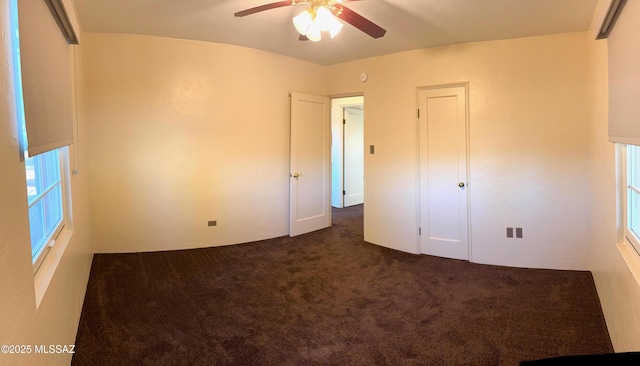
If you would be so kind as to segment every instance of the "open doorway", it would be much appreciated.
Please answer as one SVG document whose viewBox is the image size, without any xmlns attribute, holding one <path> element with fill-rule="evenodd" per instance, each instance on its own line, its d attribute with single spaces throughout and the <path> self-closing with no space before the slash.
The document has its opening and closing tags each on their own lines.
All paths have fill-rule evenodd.
<svg viewBox="0 0 640 366">
<path fill-rule="evenodd" d="M 364 204 L 364 97 L 359 95 L 354 97 L 336 98 L 331 100 L 332 126 L 332 187 L 331 202 L 333 207 L 342 208 Z"/>
</svg>

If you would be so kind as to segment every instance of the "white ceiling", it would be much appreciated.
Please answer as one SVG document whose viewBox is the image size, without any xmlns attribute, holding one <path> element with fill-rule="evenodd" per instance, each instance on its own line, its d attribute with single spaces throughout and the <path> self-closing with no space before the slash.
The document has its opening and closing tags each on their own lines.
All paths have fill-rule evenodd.
<svg viewBox="0 0 640 366">
<path fill-rule="evenodd" d="M 347 23 L 334 40 L 325 37 L 320 42 L 300 41 L 291 19 L 302 10 L 301 6 L 278 8 L 240 18 L 233 17 L 235 12 L 272 2 L 277 0 L 75 0 L 80 20 L 85 32 L 127 33 L 197 40 L 231 44 L 260 49 L 324 65 L 328 65 L 407 50 L 459 43 L 513 38 L 569 32 L 584 31 L 588 29 L 597 0 L 367 0 L 348 2 L 346 6 L 387 30 L 384 37 L 375 40 Z"/>
</svg>

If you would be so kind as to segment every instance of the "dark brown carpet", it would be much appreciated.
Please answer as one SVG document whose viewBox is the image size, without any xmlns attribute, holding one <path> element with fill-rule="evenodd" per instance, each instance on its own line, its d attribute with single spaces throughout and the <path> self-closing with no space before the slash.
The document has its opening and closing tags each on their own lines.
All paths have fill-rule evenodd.
<svg viewBox="0 0 640 366">
<path fill-rule="evenodd" d="M 586 272 L 521 269 L 473 264 L 468 262 L 402 253 L 365 243 L 362 236 L 362 206 L 334 211 L 334 227 L 295 238 L 286 237 L 233 246 L 167 252 L 95 255 L 77 336 L 72 366 L 177 365 L 518 365 L 520 361 L 567 355 L 606 353 L 612 349 L 591 274 Z"/>
</svg>

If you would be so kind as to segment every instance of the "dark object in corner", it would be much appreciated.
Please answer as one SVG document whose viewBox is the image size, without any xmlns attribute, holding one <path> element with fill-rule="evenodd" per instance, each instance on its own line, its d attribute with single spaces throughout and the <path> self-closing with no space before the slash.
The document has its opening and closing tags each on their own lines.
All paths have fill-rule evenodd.
<svg viewBox="0 0 640 366">
<path fill-rule="evenodd" d="M 601 365 L 631 365 L 635 366 L 640 365 L 640 352 L 629 352 L 627 353 L 613 353 L 593 355 L 568 356 L 530 361 L 524 361 L 519 364 L 522 366 L 543 366 L 566 365 L 586 365 L 590 364 Z"/>
</svg>

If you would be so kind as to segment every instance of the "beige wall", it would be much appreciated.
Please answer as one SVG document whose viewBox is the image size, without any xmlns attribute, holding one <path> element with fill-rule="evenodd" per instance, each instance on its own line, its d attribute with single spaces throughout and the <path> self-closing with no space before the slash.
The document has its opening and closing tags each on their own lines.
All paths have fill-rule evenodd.
<svg viewBox="0 0 640 366">
<path fill-rule="evenodd" d="M 0 119 L 0 331 L 0 344 L 28 345 L 43 344 L 74 344 L 91 262 L 88 185 L 88 170 L 81 169 L 80 174 L 71 179 L 73 201 L 74 233 L 40 304 L 36 309 L 33 269 L 31 258 L 24 164 L 19 161 L 17 146 L 10 142 L 16 135 L 15 97 L 13 91 L 13 77 L 10 44 L 8 1 L 1 1 L 0 6 L 0 22 L 2 29 L 0 40 Z M 71 354 L 53 355 L 38 354 L 14 355 L 0 354 L 0 365 L 54 366 L 70 364 Z M 82 97 L 85 92 L 81 57 L 79 57 L 79 88 L 80 102 L 78 106 L 80 153 L 81 157 L 86 157 L 85 105 Z M 73 13 L 67 2 L 68 10 L 73 17 Z"/>
<path fill-rule="evenodd" d="M 606 41 L 597 42 L 584 33 L 458 45 L 413 51 L 325 67 L 259 51 L 226 45 L 127 35 L 83 34 L 90 100 L 89 127 L 85 122 L 83 61 L 79 57 L 80 79 L 79 130 L 80 174 L 73 177 L 74 235 L 40 306 L 36 308 L 29 245 L 24 166 L 17 158 L 17 147 L 10 142 L 16 131 L 9 44 L 7 2 L 0 6 L 3 31 L 0 40 L 0 64 L 5 65 L 0 76 L 0 218 L 0 344 L 73 344 L 90 265 L 90 231 L 99 252 L 160 250 L 230 244 L 284 235 L 288 232 L 288 91 L 335 95 L 364 93 L 367 99 L 365 145 L 376 144 L 376 155 L 366 155 L 367 195 L 365 233 L 367 241 L 411 252 L 418 252 L 416 87 L 469 81 L 470 90 L 470 172 L 472 261 L 529 267 L 592 268 L 615 351 L 640 350 L 640 289 L 616 247 L 616 187 L 614 146 L 607 142 L 607 68 Z M 1 364 L 66 365 L 70 357 L 45 355 L 1 356 Z M 506 226 L 524 227 L 525 238 L 520 240 L 504 238 Z M 362 71 L 370 74 L 367 84 L 357 80 Z M 207 220 L 219 220 L 216 228 L 206 227 Z M 89 186 L 93 197 L 89 209 Z M 91 232 L 89 214 L 94 218 Z"/>
<path fill-rule="evenodd" d="M 93 226 L 97 251 L 148 251 L 230 244 L 285 235 L 288 229 L 288 90 L 334 95 L 364 92 L 367 99 L 365 145 L 376 144 L 376 155 L 366 155 L 366 211 L 365 234 L 367 241 L 411 252 L 418 252 L 416 87 L 466 81 L 470 82 L 470 172 L 472 261 L 516 266 L 579 269 L 587 269 L 586 228 L 588 217 L 588 106 L 586 33 L 578 33 L 502 41 L 476 43 L 413 51 L 337 65 L 327 68 L 260 51 L 227 45 L 141 36 L 89 34 L 87 55 L 91 120 L 91 174 Z M 506 239 L 505 227 L 524 227 L 525 239 Z M 363 70 L 369 73 L 369 82 L 362 84 L 358 77 Z M 208 220 L 218 220 L 216 228 L 206 227 Z"/>
<path fill-rule="evenodd" d="M 608 87 L 607 40 L 596 41 L 592 31 L 598 30 L 609 2 L 600 0 L 598 4 L 588 42 L 589 48 L 590 131 L 590 163 L 589 170 L 591 182 L 590 234 L 591 244 L 591 266 L 610 334 L 615 350 L 619 352 L 640 350 L 640 286 L 633 276 L 616 245 L 617 240 L 617 214 L 616 152 L 614 143 L 608 142 Z"/>
<path fill-rule="evenodd" d="M 417 50 L 327 67 L 330 77 L 329 94 L 363 92 L 366 100 L 365 117 L 365 145 L 376 145 L 376 154 L 365 157 L 366 194 L 365 203 L 365 240 L 410 252 L 418 252 L 418 210 L 417 206 L 418 142 L 416 131 L 416 88 L 450 83 L 469 82 L 470 136 L 470 173 L 468 185 L 470 196 L 472 261 L 513 266 L 579 269 L 588 268 L 588 106 L 586 33 L 575 33 L 501 41 L 485 42 Z M 506 239 L 506 227 L 523 227 L 524 239 Z M 369 80 L 362 84 L 358 78 L 361 72 L 368 72 Z"/>
<path fill-rule="evenodd" d="M 606 142 L 606 44 L 593 42 L 587 32 L 423 49 L 332 66 L 327 68 L 263 52 L 234 46 L 138 36 L 93 34 L 87 36 L 91 121 L 91 167 L 92 209 L 97 250 L 105 252 L 173 249 L 238 243 L 287 234 L 288 209 L 288 90 L 331 95 L 362 94 L 367 98 L 365 145 L 376 145 L 376 155 L 366 155 L 367 195 L 365 233 L 367 241 L 411 252 L 418 252 L 418 146 L 415 115 L 417 87 L 469 81 L 471 233 L 473 261 L 517 266 L 577 269 L 593 269 L 616 350 L 637 349 L 638 327 L 633 317 L 634 305 L 639 303 L 637 287 L 615 248 L 615 173 L 613 146 Z M 524 227 L 524 240 L 504 238 L 506 226 Z M 361 72 L 369 73 L 369 82 L 361 83 L 358 78 Z M 206 220 L 218 220 L 219 227 L 206 228 Z"/>
<path fill-rule="evenodd" d="M 131 35 L 86 34 L 91 125 L 91 154 L 90 158 L 94 246 L 98 252 L 131 252 L 214 246 L 252 241 L 288 234 L 289 188 L 289 91 L 325 94 L 324 67 L 257 50 L 221 44 Z M 217 227 L 207 227 L 208 220 L 217 220 Z"/>
<path fill-rule="evenodd" d="M 366 155 L 365 237 L 371 242 L 410 252 L 418 252 L 416 87 L 466 81 L 470 82 L 470 172 L 472 261 L 527 267 L 587 269 L 588 179 L 588 106 L 586 33 L 578 33 L 469 44 L 406 52 L 333 66 L 327 68 L 256 50 L 226 45 L 143 36 L 87 34 L 91 133 L 91 179 L 93 226 L 97 252 L 146 251 L 231 244 L 284 235 L 288 233 L 288 91 L 335 95 L 364 92 L 367 101 L 365 143 L 376 145 L 376 155 Z M 524 227 L 525 239 L 506 239 L 505 227 Z M 369 73 L 369 82 L 362 84 L 358 77 L 363 70 Z M 218 220 L 218 227 L 206 227 L 207 220 Z"/>
</svg>

